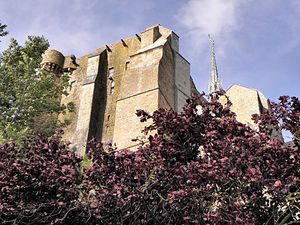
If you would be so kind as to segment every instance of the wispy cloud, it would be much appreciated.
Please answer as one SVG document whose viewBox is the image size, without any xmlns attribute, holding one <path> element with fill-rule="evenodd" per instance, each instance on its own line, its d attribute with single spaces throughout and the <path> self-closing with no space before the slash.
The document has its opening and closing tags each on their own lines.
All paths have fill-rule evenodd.
<svg viewBox="0 0 300 225">
<path fill-rule="evenodd" d="M 228 40 L 232 37 L 232 33 L 238 30 L 241 25 L 239 21 L 240 16 L 238 11 L 242 5 L 240 0 L 190 0 L 180 9 L 180 16 L 179 20 L 182 24 L 187 30 L 187 34 L 189 38 L 191 38 L 193 43 L 198 47 L 198 51 L 202 49 L 203 47 L 208 45 L 207 39 L 207 35 L 210 34 L 217 39 L 222 39 L 222 45 L 219 46 L 219 51 L 224 52 L 224 46 L 228 44 Z"/>
</svg>

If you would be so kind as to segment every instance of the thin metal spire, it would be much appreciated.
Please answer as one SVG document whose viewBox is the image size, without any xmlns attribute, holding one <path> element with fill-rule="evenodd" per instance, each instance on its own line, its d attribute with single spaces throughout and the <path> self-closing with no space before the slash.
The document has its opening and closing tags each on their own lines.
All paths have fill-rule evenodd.
<svg viewBox="0 0 300 225">
<path fill-rule="evenodd" d="M 208 91 L 210 95 L 214 95 L 217 92 L 222 90 L 221 83 L 219 79 L 218 73 L 216 60 L 215 53 L 215 46 L 214 39 L 210 36 L 212 35 L 208 34 L 209 41 L 211 45 L 211 76 L 208 87 Z"/>
</svg>

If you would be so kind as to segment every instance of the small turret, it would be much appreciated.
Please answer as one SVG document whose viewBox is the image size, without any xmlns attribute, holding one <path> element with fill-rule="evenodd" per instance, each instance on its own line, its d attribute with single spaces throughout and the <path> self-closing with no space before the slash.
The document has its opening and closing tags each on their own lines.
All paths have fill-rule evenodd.
<svg viewBox="0 0 300 225">
<path fill-rule="evenodd" d="M 42 56 L 41 68 L 46 71 L 49 72 L 53 73 L 57 75 L 61 73 L 62 73 L 65 59 L 64 55 L 58 51 L 53 49 L 51 50 L 46 50 L 44 54 Z"/>
</svg>

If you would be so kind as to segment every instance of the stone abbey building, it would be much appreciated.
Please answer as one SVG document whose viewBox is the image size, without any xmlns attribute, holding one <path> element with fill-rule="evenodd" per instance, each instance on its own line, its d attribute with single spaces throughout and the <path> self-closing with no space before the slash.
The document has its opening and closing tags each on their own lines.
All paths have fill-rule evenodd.
<svg viewBox="0 0 300 225">
<path fill-rule="evenodd" d="M 55 50 L 48 50 L 43 54 L 42 68 L 57 73 L 64 71 L 69 71 L 71 75 L 71 85 L 68 96 L 63 96 L 61 102 L 73 101 L 76 105 L 76 114 L 63 115 L 72 122 L 65 130 L 64 138 L 71 141 L 82 151 L 87 142 L 93 138 L 104 142 L 111 141 L 117 144 L 119 149 L 133 147 L 138 143 L 130 141 L 140 135 L 145 124 L 140 122 L 135 114 L 137 109 L 143 109 L 150 112 L 162 107 L 169 108 L 179 111 L 185 103 L 185 99 L 191 96 L 193 92 L 198 93 L 190 75 L 190 64 L 179 52 L 179 37 L 172 31 L 160 25 L 155 25 L 128 39 L 122 39 L 117 43 L 104 46 L 89 54 L 77 59 L 73 56 L 64 57 L 61 53 Z"/>
<path fill-rule="evenodd" d="M 87 142 L 93 138 L 105 142 L 111 141 L 117 144 L 118 149 L 131 148 L 138 144 L 131 139 L 141 136 L 141 130 L 145 127 L 145 123 L 140 123 L 138 118 L 135 114 L 137 109 L 142 109 L 151 112 L 159 108 L 171 108 L 176 111 L 180 111 L 187 98 L 198 93 L 196 89 L 190 74 L 190 64 L 179 52 L 179 37 L 172 31 L 158 24 L 147 29 L 139 34 L 127 39 L 122 39 L 116 43 L 97 49 L 93 52 L 76 59 L 75 56 L 64 56 L 57 50 L 48 50 L 43 54 L 42 69 L 58 74 L 64 71 L 69 73 L 71 78 L 70 83 L 69 95 L 61 98 L 62 103 L 73 101 L 76 106 L 76 113 L 61 115 L 62 119 L 68 119 L 72 122 L 65 130 L 64 139 L 68 140 L 76 146 L 80 153 L 84 153 Z M 251 124 L 251 114 L 260 112 L 269 106 L 268 100 L 259 92 L 255 90 L 238 86 L 232 86 L 229 90 L 228 95 L 233 101 L 233 109 L 237 114 L 239 119 L 243 122 Z M 217 71 L 214 49 L 214 44 L 211 40 L 212 46 L 211 64 L 212 64 L 211 79 L 208 92 L 212 93 L 221 89 Z"/>
</svg>

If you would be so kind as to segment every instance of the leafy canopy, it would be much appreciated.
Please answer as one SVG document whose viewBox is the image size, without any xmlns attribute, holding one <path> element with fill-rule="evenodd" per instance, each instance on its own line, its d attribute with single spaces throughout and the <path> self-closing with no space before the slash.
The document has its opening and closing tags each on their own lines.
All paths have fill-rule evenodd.
<svg viewBox="0 0 300 225">
<path fill-rule="evenodd" d="M 5 29 L 6 29 L 7 25 L 3 24 L 0 22 L 0 37 L 6 36 L 8 33 Z M 1 39 L 0 41 L 1 43 Z"/>
<path fill-rule="evenodd" d="M 40 63 L 42 58 L 41 55 L 49 46 L 48 41 L 43 37 L 33 36 L 29 36 L 24 45 L 20 46 L 15 39 L 12 39 L 7 50 L 0 55 L 0 140 L 4 141 L 12 138 L 18 141 L 27 134 L 37 131 L 41 133 L 51 134 L 54 128 L 59 125 L 57 122 L 57 114 L 65 110 L 65 106 L 60 104 L 59 100 L 62 94 L 66 94 L 64 91 L 68 85 L 68 75 L 63 75 L 58 78 L 52 74 L 46 73 L 39 70 Z"/>
<path fill-rule="evenodd" d="M 142 122 L 151 120 L 152 124 L 144 129 L 146 133 L 155 131 L 155 135 L 149 136 L 148 143 L 140 145 L 137 151 L 118 151 L 113 147 L 91 142 L 84 160 L 71 151 L 55 136 L 49 139 L 38 136 L 27 139 L 22 149 L 16 147 L 12 142 L 0 146 L 0 223 L 29 224 L 175 224 L 270 224 L 292 224 L 299 220 L 300 194 L 300 149 L 296 135 L 299 131 L 300 117 L 299 98 L 283 96 L 278 103 L 273 104 L 273 113 L 265 112 L 260 116 L 254 116 L 261 130 L 254 130 L 236 120 L 228 105 L 225 107 L 216 101 L 201 104 L 202 110 L 200 114 L 195 99 L 189 99 L 183 111 L 179 114 L 171 110 L 159 109 L 151 114 L 140 110 L 137 113 Z M 294 145 L 287 145 L 279 138 L 273 137 L 271 128 L 278 125 L 279 118 L 282 125 L 294 135 Z"/>
</svg>

